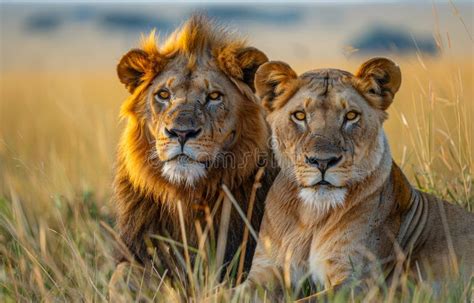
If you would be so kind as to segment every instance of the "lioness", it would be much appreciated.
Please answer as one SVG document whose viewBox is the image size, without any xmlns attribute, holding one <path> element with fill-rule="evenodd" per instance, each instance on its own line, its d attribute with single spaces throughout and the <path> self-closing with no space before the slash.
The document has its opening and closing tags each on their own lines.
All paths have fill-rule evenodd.
<svg viewBox="0 0 474 303">
<path fill-rule="evenodd" d="M 117 66 L 118 77 L 132 95 L 121 106 L 121 116 L 127 120 L 119 145 L 114 186 L 118 229 L 121 238 L 136 260 L 145 265 L 149 264 L 152 258 L 156 258 L 164 269 L 172 269 L 180 263 L 173 256 L 173 250 L 163 242 L 159 244 L 155 235 L 182 242 L 184 230 L 188 246 L 198 248 L 198 233 L 209 227 L 209 217 L 219 197 L 223 198 L 222 185 L 227 185 L 243 212 L 247 212 L 256 173 L 271 154 L 267 142 L 270 132 L 264 118 L 265 111 L 255 96 L 253 82 L 256 69 L 268 60 L 264 53 L 252 47 L 247 46 L 243 39 L 214 24 L 202 16 L 194 15 L 171 35 L 158 48 L 154 33 L 144 41 L 140 49 L 133 49 L 124 55 Z M 229 262 L 234 256 L 242 242 L 245 224 L 232 206 L 224 262 Z M 250 222 L 257 231 L 263 214 L 263 202 L 277 171 L 267 166 L 255 196 L 255 204 Z M 256 243 L 253 239 L 249 239 L 245 261 L 245 269 L 249 270 Z M 213 218 L 212 229 L 218 232 L 221 212 L 217 210 Z M 124 272 L 122 264 L 111 279 L 111 287 Z M 184 227 L 180 219 L 182 214 Z"/>
<path fill-rule="evenodd" d="M 457 206 L 415 189 L 409 183 L 400 169 L 393 161 L 382 125 L 387 116 L 386 112 L 401 84 L 401 71 L 395 63 L 385 58 L 374 58 L 364 63 L 355 75 L 345 71 L 334 69 L 313 70 L 299 76 L 284 62 L 268 62 L 258 69 L 255 80 L 257 94 L 270 113 L 267 118 L 272 130 L 273 148 L 281 169 L 267 197 L 264 216 L 255 255 L 246 285 L 269 285 L 279 279 L 289 279 L 296 283 L 308 272 L 313 280 L 322 283 L 328 288 L 342 285 L 356 276 L 360 278 L 368 277 L 377 264 L 382 265 L 387 279 L 393 278 L 397 265 L 404 265 L 413 270 L 417 269 L 417 276 L 442 280 L 456 268 L 452 262 L 462 261 L 464 272 L 469 276 L 474 272 L 474 215 Z"/>
</svg>

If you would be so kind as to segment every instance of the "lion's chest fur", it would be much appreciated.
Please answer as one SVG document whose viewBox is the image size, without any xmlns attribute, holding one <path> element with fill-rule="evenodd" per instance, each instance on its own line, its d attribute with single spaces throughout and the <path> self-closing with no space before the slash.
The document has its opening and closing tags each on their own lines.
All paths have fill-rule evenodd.
<svg viewBox="0 0 474 303">
<path fill-rule="evenodd" d="M 152 260 L 148 244 L 150 239 L 160 259 L 166 260 L 171 253 L 170 249 L 163 250 L 163 238 L 171 239 L 178 242 L 183 242 L 182 226 L 187 238 L 188 245 L 192 247 L 198 247 L 200 240 L 199 231 L 209 230 L 209 218 L 215 231 L 219 231 L 221 208 L 217 202 L 222 194 L 219 182 L 214 186 L 217 190 L 198 191 L 197 189 L 191 190 L 180 189 L 169 186 L 157 187 L 153 193 L 157 195 L 145 195 L 132 184 L 124 164 L 119 162 L 115 183 L 115 200 L 117 204 L 117 221 L 121 237 L 125 244 L 137 259 L 146 264 Z M 256 192 L 251 223 L 254 229 L 258 231 L 263 214 L 264 200 L 278 170 L 268 167 L 260 180 L 261 186 Z M 245 225 L 236 210 L 232 209 L 230 215 L 230 219 L 224 262 L 229 262 L 234 256 L 242 242 L 242 238 Z M 246 213 L 249 206 L 250 196 L 254 182 L 254 178 L 248 178 L 236 186 L 229 186 L 232 194 L 244 213 Z M 248 242 L 244 269 L 249 270 L 256 243 L 251 237 Z M 164 264 L 165 268 L 172 267 Z M 179 202 L 181 209 L 177 208 Z M 181 212 L 183 220 L 180 219 Z"/>
</svg>

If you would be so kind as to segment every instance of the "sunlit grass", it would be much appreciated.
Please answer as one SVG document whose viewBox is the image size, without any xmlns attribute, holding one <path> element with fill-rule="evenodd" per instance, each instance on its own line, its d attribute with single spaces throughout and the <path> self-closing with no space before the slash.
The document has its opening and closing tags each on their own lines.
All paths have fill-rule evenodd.
<svg viewBox="0 0 474 303">
<path fill-rule="evenodd" d="M 117 117 L 120 103 L 126 96 L 126 91 L 119 83 L 112 71 L 102 71 L 93 75 L 61 74 L 10 73 L 1 75 L 0 116 L 0 300 L 6 302 L 29 301 L 105 301 L 107 296 L 107 284 L 115 267 L 113 251 L 116 246 L 113 229 L 113 207 L 110 203 L 113 164 L 120 125 Z M 474 69 L 472 58 L 409 58 L 397 60 L 402 69 L 403 79 L 402 87 L 389 111 L 390 117 L 385 126 L 392 148 L 394 159 L 401 165 L 413 184 L 472 211 L 474 207 L 473 182 L 473 132 L 474 92 L 473 83 Z M 203 244 L 200 255 L 188 273 L 181 273 L 182 279 L 170 284 L 159 279 L 151 293 L 139 294 L 151 298 L 169 301 L 180 301 L 192 295 L 198 301 L 220 292 L 223 297 L 228 284 L 219 282 L 213 245 Z M 433 289 L 428 285 L 402 280 L 397 291 L 384 285 L 376 285 L 358 299 L 393 302 L 403 301 L 426 302 L 433 300 Z M 441 302 L 456 302 L 469 300 L 471 286 L 464 286 L 460 281 L 452 281 L 441 287 Z M 322 64 L 317 62 L 294 64 L 300 72 L 317 67 L 337 67 L 354 71 L 363 58 Z M 342 302 L 357 298 L 348 290 L 331 297 L 331 301 Z M 237 256 L 228 278 L 236 279 L 238 263 Z M 124 301 L 132 300 L 136 294 L 124 293 Z M 176 244 L 176 250 L 182 254 L 182 249 Z M 183 239 L 174 239 L 179 244 Z"/>
</svg>

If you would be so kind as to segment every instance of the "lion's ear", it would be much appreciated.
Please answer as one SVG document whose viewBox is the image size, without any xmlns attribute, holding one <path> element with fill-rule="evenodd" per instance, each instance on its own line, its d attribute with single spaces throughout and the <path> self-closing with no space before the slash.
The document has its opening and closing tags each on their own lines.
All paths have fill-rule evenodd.
<svg viewBox="0 0 474 303">
<path fill-rule="evenodd" d="M 257 49 L 252 47 L 245 47 L 237 50 L 232 47 L 221 49 L 216 58 L 220 67 L 226 74 L 232 78 L 242 81 L 251 88 L 252 92 L 255 92 L 254 83 L 255 72 L 263 63 L 268 62 L 268 58 L 264 53 Z"/>
<path fill-rule="evenodd" d="M 120 80 L 132 94 L 136 88 L 141 84 L 143 76 L 145 75 L 146 71 L 150 69 L 152 64 L 150 59 L 148 55 L 145 51 L 138 49 L 132 49 L 123 56 L 120 61 L 117 67 L 117 73 Z"/>
<path fill-rule="evenodd" d="M 270 111 L 274 110 L 276 107 L 274 102 L 276 98 L 288 92 L 294 86 L 293 83 L 298 77 L 295 71 L 286 63 L 278 61 L 271 61 L 264 64 L 257 70 L 255 77 L 255 86 L 256 92 L 262 103 L 262 105 Z"/>
<path fill-rule="evenodd" d="M 242 72 L 242 81 L 244 82 L 255 92 L 254 82 L 255 74 L 257 70 L 260 66 L 268 61 L 268 57 L 264 53 L 257 49 L 252 47 L 246 47 L 239 51 L 236 55 L 236 59 L 240 68 Z"/>
<path fill-rule="evenodd" d="M 401 84 L 401 72 L 399 66 L 391 60 L 384 58 L 374 58 L 363 63 L 356 74 L 359 89 L 362 93 L 367 95 L 369 101 L 378 109 L 385 110 L 389 107 L 392 102 L 395 95 L 399 89 Z"/>
</svg>

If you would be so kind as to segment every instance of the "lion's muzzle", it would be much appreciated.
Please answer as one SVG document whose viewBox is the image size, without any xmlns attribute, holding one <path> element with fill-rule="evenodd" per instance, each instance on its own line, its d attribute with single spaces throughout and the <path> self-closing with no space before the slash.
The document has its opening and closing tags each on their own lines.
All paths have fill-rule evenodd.
<svg viewBox="0 0 474 303">
<path fill-rule="evenodd" d="M 200 135 L 202 129 L 201 128 L 195 129 L 179 129 L 175 128 L 169 129 L 165 127 L 164 131 L 167 137 L 171 139 L 177 139 L 180 145 L 181 145 L 181 149 L 184 149 L 185 144 L 189 139 L 196 138 Z"/>
</svg>

